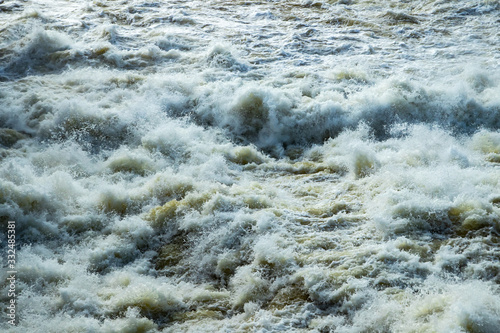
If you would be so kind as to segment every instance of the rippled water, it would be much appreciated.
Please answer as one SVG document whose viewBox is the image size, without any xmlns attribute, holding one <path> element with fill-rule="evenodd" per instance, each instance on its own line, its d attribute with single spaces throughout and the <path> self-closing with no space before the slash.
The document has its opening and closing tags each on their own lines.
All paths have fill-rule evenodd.
<svg viewBox="0 0 500 333">
<path fill-rule="evenodd" d="M 368 0 L 314 1 L 138 1 L 38 1 L 0 0 L 0 178 L 2 329 L 17 332 L 500 332 L 500 19 L 500 1 L 372 1 Z M 7 325 L 7 220 L 16 221 L 18 327 Z"/>
</svg>

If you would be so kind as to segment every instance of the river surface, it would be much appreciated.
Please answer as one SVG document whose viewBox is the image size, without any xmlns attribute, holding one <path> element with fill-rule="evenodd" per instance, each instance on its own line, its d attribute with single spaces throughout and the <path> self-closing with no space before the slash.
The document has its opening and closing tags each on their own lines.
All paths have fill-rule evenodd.
<svg viewBox="0 0 500 333">
<path fill-rule="evenodd" d="M 500 2 L 496 0 L 408 1 L 341 0 L 195 1 L 104 0 L 82 1 L 48 0 L 0 0 L 0 259 L 1 312 L 0 329 L 7 332 L 367 332 L 470 332 L 499 333 L 500 327 Z M 8 287 L 7 221 L 16 221 L 16 327 L 7 324 Z"/>
</svg>

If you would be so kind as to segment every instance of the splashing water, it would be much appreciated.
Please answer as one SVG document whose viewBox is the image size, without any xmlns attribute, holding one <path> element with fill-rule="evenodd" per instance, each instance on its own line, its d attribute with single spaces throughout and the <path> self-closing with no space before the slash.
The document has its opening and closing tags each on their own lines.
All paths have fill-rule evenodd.
<svg viewBox="0 0 500 333">
<path fill-rule="evenodd" d="M 19 332 L 500 332 L 500 54 L 497 47 L 500 6 L 499 1 L 308 1 L 181 1 L 105 0 L 81 2 L 3 0 L 0 4 L 0 202 L 2 262 L 2 318 L 8 314 L 7 221 L 16 221 L 17 327 L 2 319 L 2 330 Z"/>
</svg>

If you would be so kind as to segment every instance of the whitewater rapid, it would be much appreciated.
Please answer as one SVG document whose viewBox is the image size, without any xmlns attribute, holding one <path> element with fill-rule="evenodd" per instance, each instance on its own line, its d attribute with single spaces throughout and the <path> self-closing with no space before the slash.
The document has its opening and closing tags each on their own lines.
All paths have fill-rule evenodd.
<svg viewBox="0 0 500 333">
<path fill-rule="evenodd" d="M 498 46 L 500 2 L 495 0 L 411 1 L 332 0 L 202 1 L 99 0 L 76 2 L 61 0 L 0 1 L 0 239 L 1 330 L 9 332 L 500 332 L 500 54 Z M 11 269 L 16 271 L 16 327 L 7 321 Z M 9 270 L 8 221 L 16 222 L 16 264 Z"/>
</svg>

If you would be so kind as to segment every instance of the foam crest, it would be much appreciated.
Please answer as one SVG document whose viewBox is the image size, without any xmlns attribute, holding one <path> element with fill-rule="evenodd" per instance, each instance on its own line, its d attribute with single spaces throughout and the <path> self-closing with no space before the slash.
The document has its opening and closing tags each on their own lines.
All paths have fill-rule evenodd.
<svg viewBox="0 0 500 333">
<path fill-rule="evenodd" d="M 192 108 L 194 119 L 202 123 L 218 127 L 238 139 L 242 137 L 262 148 L 268 148 L 281 144 L 287 145 L 308 142 L 318 142 L 329 137 L 335 137 L 346 128 L 355 128 L 364 122 L 374 129 L 376 136 L 384 138 L 389 136 L 388 129 L 396 123 L 403 122 L 412 124 L 427 123 L 440 125 L 459 133 L 472 133 L 479 127 L 494 129 L 500 125 L 496 110 L 498 102 L 493 92 L 498 90 L 498 80 L 496 74 L 487 75 L 480 72 L 473 74 L 470 70 L 466 86 L 437 79 L 429 82 L 410 80 L 403 75 L 387 79 L 373 79 L 370 85 L 351 87 L 355 80 L 349 77 L 347 86 L 343 81 L 327 81 L 325 89 L 314 85 L 306 89 L 316 91 L 312 96 L 299 85 L 284 85 L 279 82 L 279 88 L 272 87 L 277 83 L 269 81 L 266 88 L 258 87 L 251 83 L 243 85 L 236 80 L 223 85 L 211 83 L 187 98 L 197 101 Z M 464 75 L 460 74 L 456 77 L 461 79 Z M 486 85 L 484 89 L 480 88 L 481 84 Z M 473 75 L 479 76 L 474 80 Z"/>
<path fill-rule="evenodd" d="M 38 72 L 44 73 L 56 70 L 61 70 L 64 66 L 66 61 L 72 56 L 69 51 L 74 44 L 69 36 L 59 32 L 38 28 L 20 40 L 12 46 L 16 51 L 12 56 L 10 63 L 3 69 L 7 73 L 17 75 L 25 75 Z"/>
</svg>

